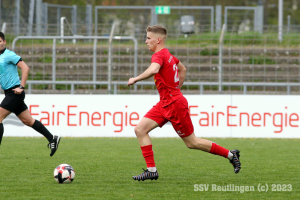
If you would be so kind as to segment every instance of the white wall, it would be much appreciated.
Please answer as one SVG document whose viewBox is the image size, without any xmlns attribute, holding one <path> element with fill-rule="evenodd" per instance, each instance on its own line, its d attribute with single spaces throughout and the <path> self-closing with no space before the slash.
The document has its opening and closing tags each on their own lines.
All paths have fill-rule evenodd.
<svg viewBox="0 0 300 200">
<path fill-rule="evenodd" d="M 201 137 L 236 137 L 271 138 L 300 138 L 299 124 L 300 104 L 300 96 L 261 96 L 257 95 L 253 96 L 249 95 L 185 95 L 189 102 L 191 118 L 193 122 L 196 136 Z M 27 95 L 25 101 L 28 106 L 30 111 L 34 118 L 40 120 L 53 134 L 57 134 L 66 137 L 135 137 L 134 131 L 134 127 L 152 106 L 156 104 L 159 99 L 159 95 Z M 12 114 L 3 121 L 5 128 L 4 136 L 42 136 L 30 128 L 25 126 Z M 168 123 L 162 128 L 157 128 L 150 133 L 150 137 L 178 137 L 170 123 Z M 4 98 L 4 95 L 0 95 L 0 98 Z"/>
</svg>

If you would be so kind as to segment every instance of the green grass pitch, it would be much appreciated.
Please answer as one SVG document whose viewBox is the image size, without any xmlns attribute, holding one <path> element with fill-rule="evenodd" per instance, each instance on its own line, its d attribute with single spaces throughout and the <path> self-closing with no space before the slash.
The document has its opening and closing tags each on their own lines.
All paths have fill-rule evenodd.
<svg viewBox="0 0 300 200">
<path fill-rule="evenodd" d="M 204 198 L 213 199 L 300 199 L 299 175 L 300 161 L 299 156 L 300 148 L 298 139 L 229 139 L 211 138 L 211 140 L 228 149 L 238 148 L 241 152 L 241 158 L 242 168 L 239 174 L 235 174 L 232 166 L 227 159 L 200 151 L 188 149 L 180 138 L 152 138 L 156 164 L 159 174 L 159 179 L 155 181 L 148 180 L 143 182 L 134 181 L 131 177 L 140 174 L 146 166 L 136 138 L 62 138 L 59 148 L 53 157 L 49 157 L 50 151 L 47 147 L 47 142 L 45 138 L 24 138 L 4 137 L 0 149 L 0 199 L 12 199 L 200 199 Z M 63 163 L 69 163 L 75 170 L 76 176 L 72 184 L 58 184 L 53 177 L 53 172 L 56 166 Z M 212 187 L 223 188 L 235 185 L 240 191 L 214 191 Z M 195 184 L 197 184 L 196 188 L 200 189 L 200 184 L 208 184 L 208 191 L 195 191 Z M 246 187 L 253 187 L 255 191 L 247 191 Z M 263 191 L 262 186 L 268 186 L 268 191 Z"/>
</svg>

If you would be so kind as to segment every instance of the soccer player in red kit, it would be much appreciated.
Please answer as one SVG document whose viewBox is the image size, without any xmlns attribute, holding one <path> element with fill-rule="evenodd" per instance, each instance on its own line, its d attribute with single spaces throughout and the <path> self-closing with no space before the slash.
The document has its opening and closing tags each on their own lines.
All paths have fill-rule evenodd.
<svg viewBox="0 0 300 200">
<path fill-rule="evenodd" d="M 137 176 L 133 176 L 134 180 L 143 181 L 147 179 L 157 180 L 159 176 L 156 167 L 154 159 L 154 154 L 152 148 L 152 143 L 148 133 L 156 127 L 161 127 L 169 121 L 171 122 L 173 127 L 177 133 L 185 143 L 188 148 L 193 149 L 198 149 L 213 154 L 222 156 L 229 159 L 230 163 L 233 165 L 235 174 L 239 172 L 241 168 L 241 164 L 239 160 L 240 155 L 240 151 L 236 149 L 230 151 L 222 147 L 215 143 L 205 139 L 197 138 L 194 133 L 194 128 L 189 114 L 188 103 L 186 99 L 182 94 L 180 90 L 184 81 L 186 73 L 186 68 L 182 63 L 165 48 L 165 42 L 167 34 L 167 31 L 164 27 L 157 25 L 147 27 L 147 37 L 145 42 L 150 50 L 155 53 L 152 55 L 151 64 L 148 69 L 138 76 L 128 79 L 128 86 L 135 84 L 137 82 L 148 78 L 154 75 L 154 81 L 160 96 L 160 100 L 142 119 L 134 129 L 147 165 L 147 169 L 141 174 Z"/>
</svg>

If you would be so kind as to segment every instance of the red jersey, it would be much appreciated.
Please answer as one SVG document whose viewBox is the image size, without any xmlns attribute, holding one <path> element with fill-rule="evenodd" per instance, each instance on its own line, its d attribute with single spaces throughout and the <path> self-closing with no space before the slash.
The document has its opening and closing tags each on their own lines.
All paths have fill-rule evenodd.
<svg viewBox="0 0 300 200">
<path fill-rule="evenodd" d="M 160 100 L 163 108 L 164 107 L 165 107 L 172 103 L 178 99 L 183 96 L 179 88 L 179 81 L 178 70 L 177 66 L 179 62 L 179 61 L 176 57 L 171 54 L 170 53 L 168 49 L 165 48 L 157 52 L 152 55 L 151 63 L 158 63 L 161 67 L 158 73 L 154 75 L 154 81 L 160 95 Z"/>
</svg>

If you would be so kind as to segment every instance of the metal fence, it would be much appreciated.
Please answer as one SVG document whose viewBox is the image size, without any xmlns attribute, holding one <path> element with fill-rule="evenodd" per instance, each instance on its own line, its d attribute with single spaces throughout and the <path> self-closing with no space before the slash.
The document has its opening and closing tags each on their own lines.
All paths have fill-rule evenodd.
<svg viewBox="0 0 300 200">
<path fill-rule="evenodd" d="M 132 36 L 138 38 L 148 25 L 159 24 L 163 25 L 167 28 L 177 26 L 176 31 L 171 33 L 176 35 L 180 34 L 182 25 L 181 16 L 190 16 L 194 19 L 193 24 L 195 35 L 203 31 L 203 27 L 210 27 L 206 30 L 212 32 L 221 30 L 222 18 L 222 7 L 219 5 L 215 6 L 168 6 L 169 14 L 159 13 L 157 10 L 158 6 L 97 6 L 93 7 L 90 5 L 83 6 L 71 5 L 58 5 L 45 3 L 41 0 L 13 0 L 0 2 L 0 24 L 7 24 L 8 33 L 17 36 L 21 35 L 34 36 L 58 36 L 61 32 L 61 18 L 64 17 L 69 23 L 71 27 L 66 34 L 91 36 L 92 34 L 101 36 L 105 36 L 113 23 L 117 23 L 120 28 L 115 32 L 119 35 L 123 35 Z M 245 26 L 254 26 L 261 29 L 263 25 L 262 21 L 263 17 L 263 9 L 261 5 L 257 7 L 225 7 L 225 16 L 224 14 L 225 24 L 228 20 L 228 26 L 232 25 L 235 27 L 239 24 L 248 22 Z M 254 18 L 248 14 L 249 9 L 254 11 Z M 238 10 L 237 13 L 227 12 L 229 10 Z M 93 11 L 95 16 L 93 21 Z M 65 31 L 69 28 L 65 26 Z"/>
<path fill-rule="evenodd" d="M 1 30 L 7 33 L 16 36 L 22 35 L 33 36 L 39 36 L 43 35 L 56 36 L 60 35 L 60 21 L 61 17 L 65 17 L 69 22 L 71 26 L 71 30 L 69 29 L 67 33 L 70 32 L 77 34 L 92 36 L 93 23 L 92 18 L 93 9 L 91 5 L 82 6 L 72 5 L 71 6 L 65 5 L 58 5 L 45 3 L 41 0 L 11 0 L 9 1 L 0 1 L 0 23 L 3 29 L 3 24 L 6 24 L 6 29 Z"/>
<path fill-rule="evenodd" d="M 209 26 L 211 32 L 214 32 L 214 16 L 215 14 L 213 6 L 170 6 L 170 14 L 158 14 L 155 12 L 156 6 L 95 6 L 95 35 L 107 34 L 108 29 L 97 25 L 100 23 L 105 23 L 109 22 L 117 24 L 118 26 L 116 34 L 120 35 L 125 34 L 136 37 L 140 36 L 148 25 L 158 24 L 158 23 L 166 27 L 173 27 L 177 24 L 177 28 L 175 32 L 171 32 L 171 34 L 180 34 L 180 28 L 181 24 L 180 17 L 184 15 L 189 15 L 194 17 L 195 19 L 193 26 L 195 26 L 195 33 L 198 33 L 201 26 Z M 127 32 L 121 32 L 125 30 Z"/>
<path fill-rule="evenodd" d="M 18 0 L 0 1 L 0 23 L 7 34 L 11 34 L 16 37 L 21 35 L 34 36 L 57 36 L 61 35 L 61 18 L 64 17 L 70 25 L 70 29 L 65 23 L 64 25 L 65 35 L 79 35 L 90 36 L 95 35 L 104 36 L 108 34 L 111 26 L 114 22 L 118 24 L 116 30 L 117 35 L 130 36 L 137 38 L 143 38 L 143 32 L 148 25 L 157 24 L 165 25 L 169 29 L 176 26 L 176 29 L 170 33 L 176 35 L 180 34 L 181 21 L 180 20 L 181 16 L 188 15 L 194 17 L 194 29 L 195 34 L 201 33 L 204 29 L 211 32 L 220 31 L 223 23 L 227 25 L 228 29 L 238 32 L 251 31 L 256 31 L 263 33 L 263 28 L 264 10 L 262 6 L 227 6 L 223 7 L 219 5 L 215 6 L 168 6 L 171 12 L 167 14 L 157 13 L 157 6 L 98 6 L 92 7 L 92 5 L 81 6 L 73 5 L 58 5 L 45 3 L 41 0 Z M 297 19 L 292 19 L 290 14 L 285 21 L 289 30 L 292 25 L 291 21 L 295 22 Z M 296 30 L 300 30 L 299 25 Z"/>
<path fill-rule="evenodd" d="M 69 89 L 62 92 L 65 94 L 82 94 L 82 90 L 78 92 L 78 88 L 82 85 L 84 86 L 89 85 L 99 86 L 111 84 L 113 86 L 111 90 L 103 93 L 112 94 L 124 94 L 119 91 L 118 87 L 125 86 L 128 82 L 117 81 L 113 81 L 109 83 L 108 81 L 54 81 L 38 81 L 28 80 L 27 83 L 27 90 L 26 88 L 28 94 L 38 93 L 37 90 L 32 89 L 37 85 L 54 85 L 63 86 Z M 230 82 L 228 83 L 224 83 L 221 85 L 230 87 L 237 86 L 242 88 L 243 92 L 239 93 L 244 95 L 248 94 L 248 88 L 255 87 L 278 87 L 285 88 L 286 92 L 282 92 L 279 94 L 284 94 L 291 95 L 291 88 L 300 88 L 300 83 L 238 83 Z M 192 93 L 195 94 L 200 94 L 202 95 L 206 93 L 204 87 L 219 86 L 219 82 L 187 82 L 183 85 L 190 86 L 199 86 L 199 91 Z M 139 86 L 153 86 L 154 82 L 146 82 L 138 82 L 134 85 Z M 86 94 L 99 94 L 98 90 L 85 89 L 83 93 Z M 268 93 L 259 93 L 262 94 L 273 94 L 270 92 Z M 184 90 L 183 93 L 190 94 Z M 57 91 L 54 93 L 62 93 Z M 144 93 L 147 94 L 149 93 Z"/>
<path fill-rule="evenodd" d="M 168 30 L 167 48 L 187 67 L 186 81 L 182 89 L 184 94 L 300 94 L 300 38 L 298 34 L 300 27 L 289 24 L 282 27 L 282 40 L 278 40 L 278 26 L 263 26 L 261 22 L 262 18 L 262 7 L 227 7 L 225 14 L 226 28 L 221 33 L 222 14 L 222 6 L 211 7 L 171 6 L 169 15 L 156 14 L 156 6 L 126 7 L 117 7 L 67 6 L 46 4 L 39 0 L 12 0 L 11 2 L 1 1 L 1 13 L 0 23 L 7 22 L 5 31 L 8 48 L 13 50 L 22 57 L 31 69 L 28 80 L 28 92 L 33 93 L 77 93 L 152 94 L 156 94 L 156 87 L 151 79 L 139 83 L 134 87 L 127 87 L 126 82 L 129 78 L 143 72 L 149 66 L 152 54 L 146 47 L 145 43 L 146 34 L 145 30 L 148 25 L 159 23 L 163 24 Z M 194 32 L 190 34 L 181 33 L 180 16 L 189 15 L 195 17 Z M 22 34 L 29 37 L 19 37 L 13 45 L 13 40 Z M 25 12 L 33 8 L 37 8 L 33 13 Z M 109 43 L 110 36 L 115 38 Z"/>
<path fill-rule="evenodd" d="M 248 6 L 225 6 L 224 10 L 225 10 L 224 18 L 224 22 L 229 29 L 232 30 L 238 31 L 240 33 L 247 31 L 256 31 L 260 33 L 263 33 L 263 6 L 252 7 Z"/>
<path fill-rule="evenodd" d="M 115 73 L 113 77 L 111 70 L 117 68 L 112 65 L 113 61 L 111 44 L 113 40 L 117 40 L 124 41 L 129 40 L 133 41 L 133 45 L 129 43 L 126 43 L 126 48 L 134 47 L 131 51 L 133 59 L 126 67 L 127 72 L 131 73 L 132 76 L 137 76 L 137 60 L 138 44 L 136 39 L 132 37 L 120 36 L 66 36 L 62 37 L 50 36 L 19 36 L 12 41 L 12 50 L 18 53 L 20 52 L 24 55 L 29 54 L 27 63 L 32 69 L 36 69 L 29 75 L 29 80 L 52 80 L 52 87 L 47 85 L 46 87 L 41 81 L 42 89 L 47 89 L 51 87 L 52 91 L 57 89 L 56 81 L 61 80 L 65 80 L 64 82 L 76 80 L 79 83 L 76 85 L 81 85 L 83 80 L 88 86 L 92 80 L 92 82 L 103 79 L 106 81 L 105 89 L 107 90 L 107 93 L 111 93 L 111 84 L 112 78 L 120 77 L 120 73 Z M 108 56 L 98 56 L 97 53 L 100 51 Z M 23 40 L 24 42 L 19 42 L 19 46 L 15 45 L 19 40 Z M 73 41 L 71 45 L 68 40 L 77 41 L 75 45 Z M 31 46 L 31 48 L 22 49 L 24 46 Z M 94 90 L 97 89 L 95 84 L 92 83 Z M 43 46 L 36 45 L 36 43 L 43 43 Z M 104 64 L 101 60 L 101 58 L 105 59 Z M 103 46 L 99 48 L 99 44 Z M 31 84 L 29 87 L 31 92 Z M 67 83 L 65 88 L 68 88 Z M 44 46 L 48 43 L 47 47 Z M 29 43 L 28 40 L 32 40 Z M 50 42 L 46 40 L 52 40 Z M 109 41 L 109 43 L 103 41 Z M 51 48 L 49 44 L 52 44 Z M 22 56 L 24 60 L 26 59 Z"/>
<path fill-rule="evenodd" d="M 264 27 L 264 34 L 252 31 L 240 33 L 230 30 L 225 31 L 220 44 L 221 33 L 210 33 L 204 31 L 200 34 L 186 36 L 182 35 L 169 37 L 166 46 L 187 68 L 186 81 L 182 89 L 183 93 L 190 94 L 300 94 L 300 38 L 296 32 L 284 32 L 282 42 L 278 42 L 278 33 L 272 31 L 272 27 Z M 147 49 L 145 44 L 139 42 L 132 37 L 123 37 L 114 36 L 114 40 L 109 44 L 109 36 L 87 37 L 82 36 L 72 37 L 73 36 L 63 37 L 65 43 L 61 43 L 61 37 L 47 36 L 49 37 L 19 37 L 13 45 L 13 50 L 22 57 L 31 69 L 28 81 L 28 89 L 30 93 L 59 93 L 124 94 L 157 94 L 156 89 L 152 78 L 137 84 L 136 87 L 127 87 L 126 83 L 129 78 L 141 73 L 149 66 L 152 53 Z M 72 42 L 76 38 L 76 43 Z"/>
</svg>

